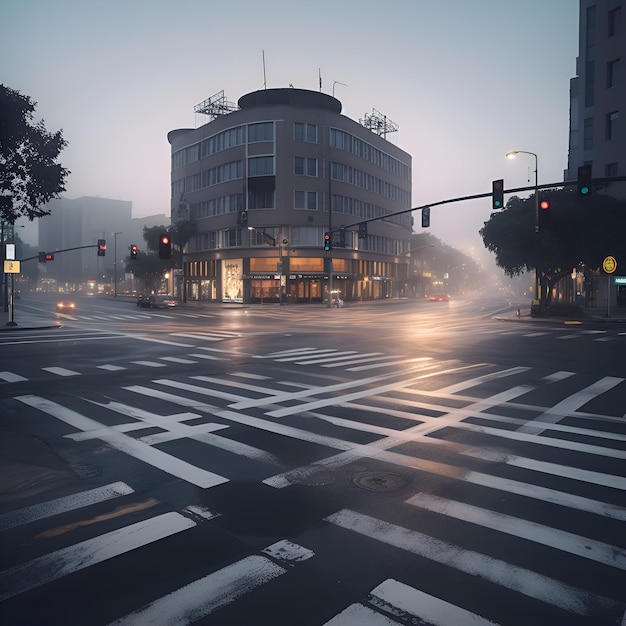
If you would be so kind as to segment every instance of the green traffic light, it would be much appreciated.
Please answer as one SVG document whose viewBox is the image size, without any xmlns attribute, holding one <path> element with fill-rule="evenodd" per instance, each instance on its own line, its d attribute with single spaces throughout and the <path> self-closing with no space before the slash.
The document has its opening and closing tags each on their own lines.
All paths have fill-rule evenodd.
<svg viewBox="0 0 626 626">
<path fill-rule="evenodd" d="M 583 186 L 582 188 L 581 186 L 580 193 L 583 195 L 587 195 L 589 192 L 589 187 L 585 186 Z"/>
</svg>

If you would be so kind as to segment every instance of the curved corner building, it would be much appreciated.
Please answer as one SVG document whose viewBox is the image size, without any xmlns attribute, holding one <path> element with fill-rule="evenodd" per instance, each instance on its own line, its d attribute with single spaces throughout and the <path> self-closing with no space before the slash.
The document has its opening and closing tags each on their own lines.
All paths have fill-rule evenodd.
<svg viewBox="0 0 626 626">
<path fill-rule="evenodd" d="M 412 231 L 411 204 L 411 156 L 386 140 L 379 132 L 342 115 L 339 100 L 320 92 L 290 88 L 260 90 L 241 96 L 237 105 L 211 99 L 198 111 L 211 116 L 211 121 L 195 129 L 177 129 L 168 134 L 172 156 L 171 183 L 172 220 L 186 245 L 183 260 L 183 286 L 186 300 L 253 303 L 274 302 L 295 304 L 327 301 L 337 293 L 344 300 L 373 300 L 403 295 L 407 285 L 409 239 Z M 330 252 L 323 249 L 326 232 L 332 233 Z"/>
</svg>

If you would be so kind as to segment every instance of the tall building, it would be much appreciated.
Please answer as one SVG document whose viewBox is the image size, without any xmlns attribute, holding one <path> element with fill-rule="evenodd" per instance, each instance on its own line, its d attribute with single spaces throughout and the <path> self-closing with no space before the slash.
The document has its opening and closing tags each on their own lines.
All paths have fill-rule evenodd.
<svg viewBox="0 0 626 626">
<path fill-rule="evenodd" d="M 320 92 L 290 88 L 260 90 L 242 96 L 236 105 L 227 101 L 221 93 L 196 106 L 196 112 L 211 117 L 209 122 L 195 129 L 177 129 L 168 133 L 172 158 L 171 181 L 172 222 L 190 221 L 192 235 L 185 247 L 183 277 L 186 299 L 228 302 L 321 302 L 337 291 L 346 300 L 379 299 L 402 294 L 407 284 L 407 256 L 411 231 L 411 156 L 387 140 L 386 135 L 398 127 L 377 112 L 358 122 L 341 115 L 342 105 L 336 98 Z M 324 251 L 324 235 L 331 232 L 331 251 Z M 407 214 L 390 215 L 406 209 Z"/>
<path fill-rule="evenodd" d="M 624 0 L 580 0 L 579 39 L 579 54 L 576 64 L 576 76 L 570 81 L 570 130 L 568 168 L 565 174 L 565 180 L 576 180 L 577 168 L 584 164 L 591 164 L 593 178 L 600 178 L 626 175 L 626 31 L 624 22 Z M 609 192 L 617 196 L 626 196 L 623 185 L 617 186 Z"/>
<path fill-rule="evenodd" d="M 39 241 L 38 250 L 54 254 L 57 250 L 54 260 L 41 267 L 41 278 L 54 281 L 54 288 L 71 291 L 83 289 L 86 282 L 98 283 L 100 290 L 114 292 L 116 283 L 121 284 L 124 277 L 130 244 L 135 244 L 144 250 L 143 226 L 169 225 L 169 217 L 164 214 L 132 219 L 131 214 L 132 202 L 98 197 L 81 197 L 74 199 L 63 198 L 51 200 L 45 207 L 51 214 L 38 219 Z M 104 239 L 106 243 L 106 256 L 98 256 L 96 248 L 99 239 Z"/>
</svg>

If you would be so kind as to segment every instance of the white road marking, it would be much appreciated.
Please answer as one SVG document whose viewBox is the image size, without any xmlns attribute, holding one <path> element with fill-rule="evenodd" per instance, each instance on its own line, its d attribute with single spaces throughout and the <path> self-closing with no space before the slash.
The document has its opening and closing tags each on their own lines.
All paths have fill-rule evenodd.
<svg viewBox="0 0 626 626">
<path fill-rule="evenodd" d="M 165 363 L 161 363 L 152 361 L 131 361 L 131 363 L 142 366 L 157 368 L 160 367 L 165 367 L 166 365 Z"/>
<path fill-rule="evenodd" d="M 162 451 L 117 431 L 115 428 L 108 428 L 102 424 L 77 412 L 40 397 L 28 395 L 15 397 L 15 399 L 62 421 L 85 433 L 93 430 L 96 437 L 104 441 L 116 449 L 171 475 L 175 476 L 203 488 L 209 488 L 227 482 L 228 479 L 209 471 L 197 467 Z"/>
<path fill-rule="evenodd" d="M 183 364 L 194 364 L 198 362 L 195 360 L 178 357 L 166 356 L 168 357 L 159 357 L 163 360 L 174 363 Z"/>
<path fill-rule="evenodd" d="M 241 596 L 285 573 L 287 570 L 263 556 L 252 555 L 234 563 L 178 589 L 167 595 L 160 598 L 130 614 L 113 622 L 108 626 L 145 626 L 149 624 L 166 624 L 170 626 L 181 626 L 193 623 L 212 613 L 218 609 L 231 603 Z"/>
<path fill-rule="evenodd" d="M 0 378 L 6 382 L 16 382 L 27 381 L 28 379 L 24 377 L 14 373 L 8 371 L 0 372 Z"/>
<path fill-rule="evenodd" d="M 339 614 L 334 617 L 322 626 L 398 626 L 398 622 L 387 617 L 361 604 L 352 604 Z"/>
<path fill-rule="evenodd" d="M 374 600 L 390 605 L 395 609 L 408 613 L 416 617 L 422 622 L 426 622 L 435 626 L 498 626 L 494 623 L 480 616 L 409 586 L 393 579 L 387 579 L 370 592 Z"/>
<path fill-rule="evenodd" d="M 81 375 L 79 374 L 81 373 L 61 367 L 44 367 L 43 370 L 56 375 L 65 377 Z"/>
<path fill-rule="evenodd" d="M 399 526 L 347 509 L 343 509 L 325 518 L 325 520 L 340 527 L 360 534 L 372 540 L 379 541 L 490 582 L 573 613 L 597 617 L 596 611 L 600 608 L 613 610 L 622 607 L 621 603 L 593 594 L 532 571 L 444 541 L 404 527 Z"/>
<path fill-rule="evenodd" d="M 196 526 L 195 522 L 177 512 L 170 512 L 119 529 L 59 550 L 0 572 L 0 597 L 0 601 L 4 600 L 88 567 Z"/>
<path fill-rule="evenodd" d="M 433 512 L 521 538 L 619 569 L 626 570 L 626 552 L 620 548 L 585 537 L 505 514 L 488 510 L 472 505 L 443 498 L 425 493 L 419 493 L 404 501 L 409 504 Z"/>
<path fill-rule="evenodd" d="M 117 482 L 107 485 L 56 499 L 9 512 L 0 516 L 0 530 L 18 527 L 35 521 L 89 506 L 93 504 L 133 493 L 135 491 L 123 482 Z"/>
<path fill-rule="evenodd" d="M 102 365 L 96 366 L 100 369 L 102 369 L 108 371 L 119 371 L 127 369 L 126 367 L 114 365 L 112 364 L 104 364 L 106 365 Z"/>
</svg>

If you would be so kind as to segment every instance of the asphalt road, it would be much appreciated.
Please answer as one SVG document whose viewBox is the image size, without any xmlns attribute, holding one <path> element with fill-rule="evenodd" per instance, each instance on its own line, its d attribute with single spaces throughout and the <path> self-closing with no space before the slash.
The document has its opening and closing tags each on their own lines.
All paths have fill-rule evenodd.
<svg viewBox="0 0 626 626">
<path fill-rule="evenodd" d="M 189 306 L 166 310 L 142 309 L 123 299 L 82 297 L 72 313 L 57 313 L 54 298 L 25 296 L 16 306 L 16 321 L 41 319 L 41 329 L 0 332 L 0 621 L 4 624 L 147 624 L 378 625 L 383 624 L 620 625 L 626 610 L 626 359 L 626 326 L 597 318 L 580 324 L 514 318 L 515 304 L 503 298 L 456 299 L 448 303 L 396 301 L 329 309 L 322 306 Z"/>
</svg>

